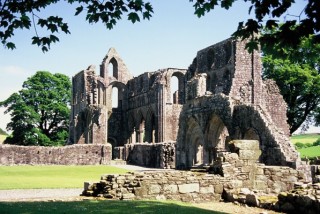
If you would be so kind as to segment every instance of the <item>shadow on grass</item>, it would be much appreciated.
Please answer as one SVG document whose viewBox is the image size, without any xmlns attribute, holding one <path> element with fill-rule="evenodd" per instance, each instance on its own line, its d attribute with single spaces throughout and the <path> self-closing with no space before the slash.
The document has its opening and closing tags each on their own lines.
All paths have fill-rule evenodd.
<svg viewBox="0 0 320 214">
<path fill-rule="evenodd" d="M 179 202 L 140 201 L 101 201 L 92 200 L 88 201 L 62 202 L 0 202 L 0 213 L 16 213 L 34 214 L 37 213 L 64 213 L 68 214 L 77 213 L 77 214 L 84 213 L 106 213 L 110 214 L 117 213 L 128 213 L 132 214 L 137 213 L 172 213 L 176 214 L 178 213 L 189 214 L 187 213 L 194 214 L 211 213 L 222 214 L 222 212 L 211 211 L 199 208 L 194 207 L 190 204 Z"/>
</svg>

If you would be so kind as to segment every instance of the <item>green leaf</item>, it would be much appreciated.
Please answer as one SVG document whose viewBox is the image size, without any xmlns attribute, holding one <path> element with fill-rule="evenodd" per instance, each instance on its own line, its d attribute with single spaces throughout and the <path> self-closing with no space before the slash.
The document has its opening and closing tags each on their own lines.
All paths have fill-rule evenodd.
<svg viewBox="0 0 320 214">
<path fill-rule="evenodd" d="M 132 12 L 128 14 L 128 20 L 129 20 L 133 23 L 135 23 L 137 20 L 139 23 L 140 19 L 137 13 L 133 12 Z"/>
<path fill-rule="evenodd" d="M 12 50 L 16 48 L 15 44 L 11 42 L 7 42 L 9 43 L 6 43 L 6 46 L 7 48 Z"/>
<path fill-rule="evenodd" d="M 83 10 L 83 6 L 80 6 L 76 8 L 76 11 L 75 16 L 79 15 Z"/>
</svg>

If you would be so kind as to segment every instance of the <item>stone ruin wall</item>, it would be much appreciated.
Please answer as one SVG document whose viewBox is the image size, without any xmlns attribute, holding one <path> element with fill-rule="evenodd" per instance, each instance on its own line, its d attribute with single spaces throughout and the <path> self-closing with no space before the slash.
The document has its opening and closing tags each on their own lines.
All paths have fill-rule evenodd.
<svg viewBox="0 0 320 214">
<path fill-rule="evenodd" d="M 260 161 L 269 165 L 288 165 L 294 167 L 299 167 L 300 163 L 300 158 L 289 138 L 289 128 L 286 122 L 286 105 L 278 89 L 274 82 L 269 80 L 263 81 L 261 77 L 261 65 L 260 56 L 257 51 L 250 55 L 245 49 L 245 41 L 238 41 L 229 39 L 199 51 L 191 66 L 189 68 L 186 75 L 188 80 L 187 89 L 186 102 L 180 115 L 180 124 L 177 143 L 177 167 L 190 167 L 191 163 L 197 154 L 190 154 L 195 151 L 192 147 L 194 143 L 199 145 L 204 152 L 202 159 L 205 164 L 209 164 L 217 154 L 217 150 L 223 151 L 226 142 L 235 139 L 252 139 L 260 141 L 260 146 L 263 151 Z M 188 135 L 190 131 L 196 136 L 190 141 Z M 222 141 L 222 134 L 227 137 Z M 218 127 L 214 130 L 214 126 Z"/>
<path fill-rule="evenodd" d="M 32 146 L 24 146 L 4 145 L 0 145 L 0 165 L 26 165 L 24 164 L 33 165 L 100 165 L 106 165 L 110 164 L 111 160 L 111 145 L 106 144 L 104 145 L 73 145 L 61 147 L 54 147 Z"/>
<path fill-rule="evenodd" d="M 104 79 L 95 75 L 95 69 L 93 66 L 89 66 L 86 70 L 80 72 L 72 78 L 72 99 L 70 120 L 69 139 L 69 144 L 74 144 L 75 142 L 78 144 L 101 144 L 101 142 L 107 143 L 106 137 L 107 133 L 106 129 L 107 127 L 106 121 L 107 113 L 105 104 L 107 103 L 106 98 L 106 92 L 105 87 L 106 83 Z"/>
<path fill-rule="evenodd" d="M 289 165 L 297 168 L 300 164 L 300 159 L 288 136 L 289 130 L 286 121 L 286 106 L 275 83 L 269 80 L 262 80 L 260 54 L 256 52 L 249 54 L 245 49 L 245 41 L 228 39 L 199 51 L 193 62 L 187 70 L 171 68 L 141 74 L 137 78 L 132 76 L 119 56 L 113 48 L 109 50 L 100 67 L 100 76 L 95 75 L 92 66 L 83 72 L 84 77 L 74 79 L 74 90 L 83 88 L 88 98 L 85 103 L 81 102 L 74 107 L 79 108 L 74 113 L 78 126 L 71 126 L 70 133 L 77 133 L 77 139 L 72 143 L 101 143 L 110 142 L 114 148 L 137 143 L 153 143 L 177 141 L 176 164 L 177 168 L 189 168 L 195 165 L 194 161 L 196 150 L 194 143 L 201 145 L 203 152 L 201 160 L 195 164 L 209 164 L 214 161 L 218 153 L 226 149 L 224 144 L 231 140 L 238 139 L 250 139 L 259 140 L 260 146 L 263 151 L 260 161 L 269 165 Z M 112 108 L 111 103 L 112 98 L 111 94 L 114 87 L 119 89 L 118 108 Z M 172 95 L 171 84 L 171 76 L 177 76 L 179 83 L 178 91 Z M 84 117 L 90 112 L 100 120 L 96 120 Z M 88 106 L 95 107 L 95 111 L 87 110 Z M 136 145 L 140 148 L 132 151 L 142 151 L 143 146 Z M 113 71 L 108 70 L 109 64 L 113 64 Z M 188 132 L 192 132 L 196 137 L 188 136 Z M 149 151 L 149 146 L 145 146 L 145 150 Z M 143 161 L 136 164 L 145 165 Z M 97 93 L 99 99 L 95 99 Z M 121 156 L 125 158 L 130 156 Z"/>
<path fill-rule="evenodd" d="M 88 196 L 101 197 L 109 199 L 131 200 L 136 199 L 167 200 L 177 200 L 187 202 L 195 202 L 218 201 L 223 200 L 227 201 L 244 203 L 253 206 L 257 206 L 287 212 L 293 212 L 294 210 L 307 211 L 310 213 L 316 213 L 320 211 L 320 205 L 319 201 L 320 193 L 320 184 L 311 185 L 303 184 L 308 179 L 303 172 L 284 166 L 267 166 L 257 162 L 261 152 L 258 141 L 250 140 L 236 140 L 229 143 L 230 148 L 232 152 L 221 153 L 221 156 L 209 170 L 210 174 L 199 172 L 170 170 L 134 172 L 121 175 L 116 174 L 102 175 L 100 181 L 95 183 L 85 181 L 83 195 Z"/>
</svg>

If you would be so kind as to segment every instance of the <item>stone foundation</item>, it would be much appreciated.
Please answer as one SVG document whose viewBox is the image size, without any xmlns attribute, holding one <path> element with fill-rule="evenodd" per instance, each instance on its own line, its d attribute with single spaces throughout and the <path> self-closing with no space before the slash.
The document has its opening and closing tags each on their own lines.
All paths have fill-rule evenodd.
<svg viewBox="0 0 320 214">
<path fill-rule="evenodd" d="M 30 146 L 0 145 L 0 165 L 18 165 L 22 164 L 39 165 L 91 165 L 106 164 L 110 164 L 111 158 L 111 144 L 99 145 L 82 145 L 75 145 L 60 147 L 52 147 Z"/>
<path fill-rule="evenodd" d="M 170 169 L 175 168 L 175 142 L 167 142 L 165 143 L 141 143 L 127 144 L 123 147 L 115 147 L 114 151 L 115 159 L 119 159 L 126 160 L 130 164 L 142 166 L 155 168 Z"/>
<path fill-rule="evenodd" d="M 135 172 L 122 175 L 103 175 L 99 183 L 85 183 L 83 195 L 90 196 L 98 196 L 107 198 L 126 199 L 167 199 L 196 202 L 205 201 L 219 200 L 223 198 L 229 201 L 243 201 L 247 197 L 242 192 L 254 192 L 265 195 L 270 194 L 276 195 L 284 191 L 292 190 L 296 182 L 306 182 L 307 177 L 301 172 L 289 167 L 279 166 L 266 166 L 257 162 L 261 153 L 259 149 L 259 142 L 254 140 L 236 140 L 229 143 L 232 152 L 221 152 L 213 165 L 208 167 L 209 173 L 205 173 L 188 171 L 177 171 L 173 170 L 161 171 L 155 171 Z M 148 148 L 152 148 L 152 144 L 146 144 Z M 141 154 L 142 157 L 147 154 Z"/>
</svg>

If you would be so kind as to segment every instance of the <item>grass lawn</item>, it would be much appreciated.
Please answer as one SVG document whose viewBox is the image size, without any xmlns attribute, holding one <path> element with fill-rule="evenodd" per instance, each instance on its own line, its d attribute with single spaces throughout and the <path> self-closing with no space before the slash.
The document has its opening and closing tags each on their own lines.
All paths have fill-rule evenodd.
<svg viewBox="0 0 320 214">
<path fill-rule="evenodd" d="M 307 157 L 309 158 L 316 157 L 320 156 L 320 146 L 314 146 L 310 147 L 304 148 L 298 150 L 300 153 L 301 158 Z"/>
<path fill-rule="evenodd" d="M 25 166 L 0 166 L 0 189 L 27 189 L 50 188 L 82 188 L 84 181 L 99 181 L 101 175 L 106 174 L 118 174 L 127 172 L 129 170 L 126 170 L 110 166 L 103 166 L 99 165 L 95 166 L 36 166 L 23 165 Z"/>
<path fill-rule="evenodd" d="M 47 213 L 66 213 L 70 214 L 89 213 L 106 213 L 111 214 L 126 213 L 130 214 L 139 213 L 153 214 L 154 213 L 175 213 L 190 214 L 199 213 L 197 214 L 214 213 L 218 214 L 222 212 L 220 212 L 207 210 L 195 207 L 187 203 L 167 201 L 118 201 L 113 200 L 103 201 L 90 200 L 88 201 L 62 202 L 0 202 L 0 209 L 1 213 L 11 214 L 19 213 L 38 214 Z"/>
<path fill-rule="evenodd" d="M 7 136 L 5 135 L 0 135 L 0 143 L 1 145 Z"/>
<path fill-rule="evenodd" d="M 291 142 L 294 143 L 294 144 L 298 142 L 306 144 L 304 143 L 312 143 L 316 141 L 316 140 L 320 138 L 320 134 L 302 134 L 300 135 L 295 135 L 291 137 Z"/>
</svg>

